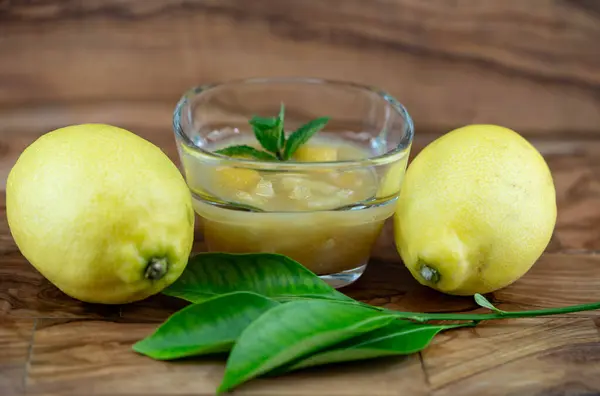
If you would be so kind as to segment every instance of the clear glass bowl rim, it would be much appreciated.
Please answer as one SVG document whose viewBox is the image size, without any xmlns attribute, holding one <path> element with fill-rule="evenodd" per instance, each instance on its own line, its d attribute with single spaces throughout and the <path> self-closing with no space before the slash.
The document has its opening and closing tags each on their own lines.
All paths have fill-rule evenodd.
<svg viewBox="0 0 600 396">
<path fill-rule="evenodd" d="M 188 154 L 196 155 L 200 160 L 209 163 L 217 163 L 228 166 L 266 170 L 314 170 L 325 168 L 329 169 L 358 168 L 388 164 L 393 163 L 403 158 L 408 153 L 414 137 L 414 125 L 412 119 L 404 106 L 390 94 L 378 88 L 349 81 L 303 77 L 255 77 L 257 78 L 237 79 L 228 80 L 221 82 L 209 83 L 192 87 L 185 92 L 176 105 L 173 115 L 173 127 L 176 138 L 182 142 Z M 308 84 L 347 87 L 375 94 L 403 119 L 405 123 L 405 133 L 397 146 L 383 154 L 362 159 L 356 160 L 321 162 L 299 162 L 289 161 L 273 162 L 229 157 L 212 152 L 196 145 L 184 131 L 180 121 L 186 106 L 192 98 L 210 90 L 224 86 L 241 84 Z"/>
</svg>

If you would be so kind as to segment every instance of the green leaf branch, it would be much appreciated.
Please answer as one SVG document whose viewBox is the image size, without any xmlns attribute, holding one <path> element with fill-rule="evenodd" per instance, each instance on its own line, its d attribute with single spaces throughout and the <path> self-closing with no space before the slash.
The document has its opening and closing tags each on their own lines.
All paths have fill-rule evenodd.
<svg viewBox="0 0 600 396">
<path fill-rule="evenodd" d="M 229 353 L 223 378 L 217 392 L 227 392 L 256 377 L 279 375 L 307 367 L 415 353 L 424 349 L 438 333 L 457 328 L 474 326 L 485 320 L 534 317 L 600 309 L 600 302 L 564 307 L 516 312 L 502 311 L 479 293 L 474 296 L 476 304 L 493 312 L 466 314 L 401 312 L 373 306 L 357 301 L 337 291 L 300 264 L 285 256 L 263 253 L 245 254 L 204 253 L 192 258 L 181 277 L 165 290 L 165 294 L 188 301 L 192 304 L 175 313 L 146 338 L 136 343 L 132 350 L 158 360 L 168 360 L 219 353 Z M 431 323 L 452 321 L 460 323 Z"/>
</svg>

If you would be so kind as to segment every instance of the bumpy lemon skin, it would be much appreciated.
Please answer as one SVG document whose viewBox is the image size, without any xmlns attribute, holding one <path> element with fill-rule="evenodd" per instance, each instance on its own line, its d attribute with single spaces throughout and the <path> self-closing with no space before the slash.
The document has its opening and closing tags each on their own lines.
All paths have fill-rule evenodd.
<svg viewBox="0 0 600 396">
<path fill-rule="evenodd" d="M 525 274 L 539 258 L 549 243 L 556 221 L 556 194 L 551 173 L 542 156 L 528 141 L 512 130 L 494 125 L 471 125 L 451 131 L 430 144 L 411 163 L 405 176 L 394 220 L 396 246 L 407 268 L 420 283 L 448 294 L 469 295 L 492 292 L 509 285 Z M 437 272 L 434 277 L 428 269 L 433 269 Z"/>
<path fill-rule="evenodd" d="M 90 303 L 120 304 L 140 300 L 157 293 L 176 280 L 185 268 L 193 244 L 194 215 L 190 193 L 179 170 L 157 146 L 126 130 L 103 124 L 85 124 L 58 129 L 42 136 L 23 151 L 7 178 L 6 207 L 9 226 L 14 240 L 22 253 L 39 272 L 69 296 Z M 167 273 L 160 279 L 151 281 L 145 277 L 146 266 L 154 258 L 166 258 L 168 263 Z"/>
</svg>

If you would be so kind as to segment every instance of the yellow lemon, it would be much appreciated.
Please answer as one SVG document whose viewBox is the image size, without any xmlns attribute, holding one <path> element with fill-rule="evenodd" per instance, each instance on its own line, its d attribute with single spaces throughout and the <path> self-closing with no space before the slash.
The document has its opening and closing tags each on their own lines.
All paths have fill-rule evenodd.
<svg viewBox="0 0 600 396">
<path fill-rule="evenodd" d="M 451 131 L 428 145 L 411 163 L 405 176 L 394 220 L 396 246 L 405 264 L 415 278 L 421 283 L 448 294 L 463 295 L 492 292 L 510 284 L 525 274 L 542 254 L 549 242 L 556 222 L 556 200 L 554 184 L 549 168 L 540 153 L 520 135 L 507 128 L 491 125 L 471 125 Z"/>
<path fill-rule="evenodd" d="M 300 146 L 294 154 L 294 159 L 301 162 L 329 162 L 336 161 L 338 156 L 337 150 L 335 147 L 323 146 Z"/>
<path fill-rule="evenodd" d="M 176 280 L 185 268 L 193 241 L 194 216 L 190 193 L 179 170 L 158 147 L 130 132 L 113 126 L 98 124 L 86 124 L 66 127 L 47 133 L 34 142 L 20 155 L 7 180 L 6 198 L 7 214 L 10 230 L 22 254 L 51 282 L 68 295 L 86 302 L 112 304 L 129 302 L 142 299 L 160 291 Z"/>
</svg>

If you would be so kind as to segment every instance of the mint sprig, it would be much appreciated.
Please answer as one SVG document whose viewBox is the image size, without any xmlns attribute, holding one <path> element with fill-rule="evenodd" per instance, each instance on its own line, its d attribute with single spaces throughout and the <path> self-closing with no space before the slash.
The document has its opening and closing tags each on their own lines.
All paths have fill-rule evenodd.
<svg viewBox="0 0 600 396">
<path fill-rule="evenodd" d="M 290 134 L 290 136 L 286 141 L 284 125 L 285 107 L 282 102 L 278 117 L 265 117 L 253 116 L 249 123 L 253 130 L 255 137 L 265 151 L 259 150 L 246 145 L 236 145 L 215 151 L 216 153 L 229 156 L 241 155 L 250 157 L 259 160 L 271 161 L 276 160 L 283 161 L 287 161 L 291 159 L 300 146 L 304 144 L 327 124 L 329 117 L 322 117 L 309 121 Z"/>
</svg>

